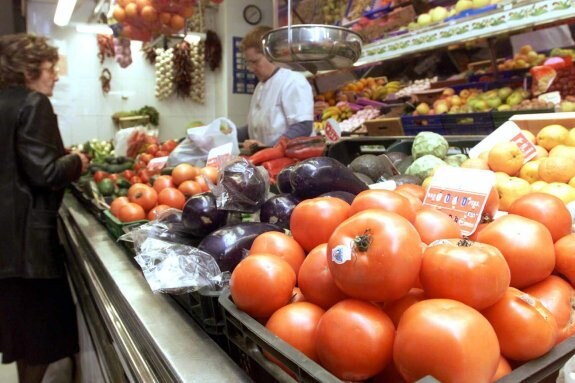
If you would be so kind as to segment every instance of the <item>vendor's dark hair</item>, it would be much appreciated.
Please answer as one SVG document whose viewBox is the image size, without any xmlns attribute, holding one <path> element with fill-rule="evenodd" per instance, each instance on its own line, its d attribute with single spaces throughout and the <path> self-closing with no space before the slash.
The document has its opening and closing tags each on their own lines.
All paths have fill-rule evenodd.
<svg viewBox="0 0 575 383">
<path fill-rule="evenodd" d="M 261 25 L 256 27 L 245 35 L 240 44 L 240 51 L 243 52 L 249 48 L 255 48 L 259 53 L 263 53 L 262 39 L 265 33 L 273 29 L 268 26 Z"/>
<path fill-rule="evenodd" d="M 13 34 L 0 36 L 0 89 L 17 86 L 25 86 L 27 77 L 31 80 L 35 80 L 39 78 L 41 74 L 41 64 L 45 62 L 51 62 L 55 64 L 59 58 L 57 48 L 49 44 L 47 38 L 45 37 L 21 33 L 23 34 Z"/>
</svg>

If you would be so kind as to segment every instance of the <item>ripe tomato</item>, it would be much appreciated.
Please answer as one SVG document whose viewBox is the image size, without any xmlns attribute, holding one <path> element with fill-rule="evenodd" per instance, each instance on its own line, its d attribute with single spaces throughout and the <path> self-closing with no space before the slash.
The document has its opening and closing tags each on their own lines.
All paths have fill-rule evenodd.
<svg viewBox="0 0 575 383">
<path fill-rule="evenodd" d="M 197 176 L 192 180 L 199 184 L 202 192 L 206 192 L 210 190 L 208 185 L 204 177 L 200 175 Z"/>
<path fill-rule="evenodd" d="M 294 270 L 297 276 L 301 265 L 305 258 L 305 253 L 302 247 L 291 237 L 281 232 L 273 232 L 269 232 L 263 233 L 256 237 L 250 249 L 249 254 L 272 254 L 280 257 L 287 261 Z"/>
<path fill-rule="evenodd" d="M 479 240 L 477 239 L 480 232 L 486 227 L 487 227 L 488 223 L 484 222 L 480 223 L 479 223 L 475 231 L 468 237 L 469 239 L 470 240 L 476 242 Z"/>
<path fill-rule="evenodd" d="M 477 236 L 479 242 L 490 244 L 498 248 L 506 259 L 511 272 L 511 286 L 519 288 L 525 287 L 542 280 L 549 276 L 555 267 L 555 254 L 551 235 L 546 227 L 542 224 L 533 220 L 513 214 L 508 214 L 487 225 Z"/>
<path fill-rule="evenodd" d="M 562 237 L 571 233 L 572 218 L 564 202 L 560 199 L 552 195 L 545 193 L 531 193 L 521 197 L 511 204 L 508 210 L 509 214 L 515 214 L 538 221 L 547 227 L 550 232 L 554 243 Z"/>
<path fill-rule="evenodd" d="M 507 358 L 517 361 L 527 361 L 538 357 L 546 353 L 555 345 L 558 333 L 556 319 L 543 305 L 538 299 L 511 286 L 498 302 L 484 310 L 482 314 L 489 320 L 498 337 L 501 348 L 501 354 Z"/>
<path fill-rule="evenodd" d="M 119 211 L 121 207 L 130 202 L 128 198 L 129 197 L 123 196 L 119 197 L 118 197 L 113 200 L 110 206 L 110 210 L 111 212 L 115 217 L 119 217 Z"/>
<path fill-rule="evenodd" d="M 199 169 L 194 166 L 190 164 L 186 163 L 180 163 L 173 169 L 171 174 L 173 182 L 177 186 L 183 182 L 187 180 L 193 180 L 199 173 Z"/>
<path fill-rule="evenodd" d="M 575 313 L 571 303 L 575 301 L 575 290 L 570 284 L 560 277 L 552 275 L 542 281 L 528 287 L 522 291 L 540 300 L 544 307 L 552 313 L 556 320 L 559 331 L 557 341 L 559 343 L 575 333 L 575 324 L 571 320 Z"/>
<path fill-rule="evenodd" d="M 381 209 L 368 209 L 353 215 L 338 226 L 329 239 L 327 249 L 328 265 L 337 286 L 346 294 L 355 298 L 379 302 L 386 302 L 398 299 L 407 293 L 417 280 L 421 262 L 422 252 L 421 241 L 418 233 L 410 222 L 396 213 L 387 212 Z"/>
<path fill-rule="evenodd" d="M 138 176 L 134 176 L 130 178 L 129 181 L 131 185 L 138 184 L 143 184 L 141 178 Z"/>
<path fill-rule="evenodd" d="M 164 157 L 169 155 L 169 152 L 162 150 L 158 150 L 155 154 L 156 159 L 158 157 Z"/>
<path fill-rule="evenodd" d="M 348 297 L 336 286 L 328 266 L 326 251 L 328 245 L 324 243 L 311 250 L 305 258 L 299 270 L 298 277 L 298 284 L 306 300 L 323 308 L 328 309 L 336 303 Z"/>
<path fill-rule="evenodd" d="M 407 192 L 418 198 L 422 203 L 424 199 L 426 194 L 426 189 L 420 185 L 412 184 L 403 184 L 398 186 L 395 190 L 396 192 L 403 191 Z"/>
<path fill-rule="evenodd" d="M 399 189 L 401 190 L 394 190 L 394 192 L 401 195 L 406 198 L 409 202 L 413 209 L 413 210 L 417 212 L 422 206 L 422 201 L 416 196 L 410 192 L 404 189 Z"/>
<path fill-rule="evenodd" d="M 397 328 L 393 352 L 393 357 L 396 367 L 406 381 L 412 382 L 429 375 L 442 382 L 490 382 L 497 368 L 500 356 L 500 351 L 497 335 L 487 320 L 476 310 L 458 301 L 447 299 L 429 299 L 414 304 L 404 312 Z"/>
<path fill-rule="evenodd" d="M 301 202 L 293 209 L 290 219 L 290 228 L 293 237 L 304 249 L 307 252 L 311 251 L 314 247 L 327 242 L 334 229 L 349 216 L 350 205 L 344 201 L 338 198 L 326 197 L 316 197 L 318 198 L 308 199 Z"/>
<path fill-rule="evenodd" d="M 147 184 L 151 181 L 150 180 L 151 175 L 149 170 L 145 168 L 141 169 L 140 169 L 137 174 L 140 179 L 141 179 L 143 183 Z"/>
<path fill-rule="evenodd" d="M 166 152 L 169 153 L 178 145 L 177 141 L 173 140 L 168 140 L 161 144 L 160 148 L 161 150 Z"/>
<path fill-rule="evenodd" d="M 153 183 L 153 187 L 156 191 L 156 192 L 160 193 L 162 189 L 169 187 L 175 187 L 175 186 L 172 180 L 172 177 L 168 175 L 163 175 L 156 177 Z"/>
<path fill-rule="evenodd" d="M 396 327 L 397 327 L 400 321 L 401 317 L 406 310 L 414 304 L 421 301 L 426 299 L 425 293 L 423 289 L 417 288 L 412 288 L 406 295 L 399 299 L 388 303 L 384 305 L 383 309 L 390 318 Z"/>
<path fill-rule="evenodd" d="M 109 176 L 109 173 L 101 170 L 99 170 L 94 173 L 93 178 L 96 183 L 98 183 Z"/>
<path fill-rule="evenodd" d="M 122 173 L 125 179 L 130 180 L 135 174 L 133 170 L 128 169 L 123 172 Z"/>
<path fill-rule="evenodd" d="M 575 234 L 570 234 L 565 236 L 559 240 L 554 244 L 555 253 L 556 257 L 556 271 L 567 278 L 571 284 L 575 286 Z"/>
<path fill-rule="evenodd" d="M 351 205 L 350 216 L 367 209 L 383 209 L 383 210 L 396 213 L 413 222 L 415 218 L 415 210 L 407 198 L 400 194 L 392 191 L 384 190 L 371 189 L 359 193 L 354 199 Z"/>
<path fill-rule="evenodd" d="M 187 181 L 182 182 L 177 188 L 183 193 L 186 198 L 187 199 L 194 195 L 198 194 L 202 192 L 201 186 L 195 181 L 191 180 L 187 180 Z"/>
<path fill-rule="evenodd" d="M 155 144 L 150 144 L 146 147 L 145 152 L 152 155 L 152 156 L 156 156 L 155 155 L 157 151 L 158 153 L 159 147 L 158 145 L 154 143 Z"/>
<path fill-rule="evenodd" d="M 152 154 L 146 153 L 141 153 L 138 158 L 141 162 L 147 165 L 152 158 L 154 158 Z"/>
<path fill-rule="evenodd" d="M 307 302 L 307 300 L 301 291 L 300 288 L 296 286 L 296 288 L 295 286 L 292 293 L 292 297 L 289 302 L 291 305 L 291 303 L 302 302 Z"/>
<path fill-rule="evenodd" d="M 136 203 L 143 207 L 146 212 L 153 208 L 157 204 L 158 200 L 158 194 L 152 187 L 145 185 L 141 186 L 135 188 L 133 184 L 128 191 L 128 197 L 130 200 L 130 202 Z"/>
<path fill-rule="evenodd" d="M 512 368 L 507 360 L 502 356 L 500 356 L 500 358 L 498 366 L 493 378 L 492 378 L 491 382 L 495 382 L 499 379 L 508 374 L 512 371 Z"/>
<path fill-rule="evenodd" d="M 359 381 L 367 379 L 381 372 L 391 362 L 394 337 L 394 326 L 388 316 L 376 305 L 368 302 L 352 299 L 347 299 L 337 303 L 325 312 L 318 324 L 316 346 L 317 353 L 322 366 L 342 380 Z"/>
<path fill-rule="evenodd" d="M 186 201 L 186 197 L 182 192 L 177 189 L 173 187 L 167 187 L 163 189 L 158 193 L 158 204 L 164 204 L 177 209 L 182 210 L 184 206 Z"/>
<path fill-rule="evenodd" d="M 420 280 L 427 296 L 431 298 L 447 298 L 459 301 L 479 310 L 483 309 L 497 302 L 506 292 L 510 283 L 510 270 L 504 257 L 498 249 L 490 245 L 464 240 L 446 240 L 434 245 L 428 246 L 424 252 L 420 272 Z"/>
<path fill-rule="evenodd" d="M 170 206 L 159 204 L 161 205 L 157 205 L 150 210 L 147 215 L 147 219 L 151 221 L 155 220 L 162 212 L 171 208 Z"/>
<path fill-rule="evenodd" d="M 429 244 L 436 240 L 454 238 L 461 238 L 461 233 L 460 226 L 447 215 L 440 211 L 430 207 L 424 207 L 416 212 L 413 224 L 420 235 L 421 239 L 425 244 Z"/>
<path fill-rule="evenodd" d="M 211 183 L 215 185 L 218 183 L 219 171 L 216 167 L 208 166 L 199 169 L 199 174 L 207 178 Z"/>
<path fill-rule="evenodd" d="M 325 311 L 318 306 L 308 302 L 295 302 L 280 308 L 273 313 L 265 325 L 267 329 L 314 361 L 318 362 L 316 347 L 316 337 L 318 324 Z M 264 354 L 271 360 L 279 364 L 279 362 L 269 354 Z"/>
<path fill-rule="evenodd" d="M 123 222 L 131 222 L 146 219 L 146 215 L 144 209 L 139 205 L 135 203 L 129 202 L 120 208 L 118 215 L 119 220 Z"/>
<path fill-rule="evenodd" d="M 296 282 L 296 276 L 291 266 L 284 260 L 274 255 L 264 254 L 259 254 L 243 258 L 233 271 L 230 280 L 230 292 L 236 306 L 255 318 L 267 318 L 278 309 L 284 306 L 290 301 Z"/>
</svg>

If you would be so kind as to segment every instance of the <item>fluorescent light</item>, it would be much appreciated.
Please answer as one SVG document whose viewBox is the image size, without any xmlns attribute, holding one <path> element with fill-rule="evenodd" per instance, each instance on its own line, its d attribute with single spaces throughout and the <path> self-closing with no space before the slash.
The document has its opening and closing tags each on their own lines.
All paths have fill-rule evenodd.
<svg viewBox="0 0 575 383">
<path fill-rule="evenodd" d="M 55 13 L 54 18 L 54 23 L 59 26 L 65 26 L 69 23 L 70 19 L 75 7 L 77 0 L 58 0 L 58 2 Z"/>
<path fill-rule="evenodd" d="M 93 24 L 79 23 L 77 24 L 76 25 L 76 31 L 80 33 L 86 33 L 99 34 L 112 35 L 113 31 L 108 25 L 104 24 Z"/>
</svg>

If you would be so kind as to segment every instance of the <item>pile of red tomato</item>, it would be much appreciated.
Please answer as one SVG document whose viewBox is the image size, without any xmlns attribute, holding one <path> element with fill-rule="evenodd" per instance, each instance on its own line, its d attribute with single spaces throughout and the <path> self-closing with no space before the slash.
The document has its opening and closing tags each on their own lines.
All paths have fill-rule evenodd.
<svg viewBox="0 0 575 383">
<path fill-rule="evenodd" d="M 443 382 L 491 382 L 511 372 L 513 368 L 543 355 L 574 333 L 572 300 L 574 296 L 575 268 L 575 234 L 571 234 L 571 215 L 562 201 L 548 194 L 534 193 L 522 197 L 513 203 L 507 214 L 493 220 L 498 207 L 498 198 L 490 198 L 485 213 L 490 222 L 482 223 L 471 239 L 462 237 L 458 226 L 444 213 L 421 205 L 426 191 L 417 185 L 403 185 L 394 191 L 368 190 L 357 195 L 351 205 L 337 198 L 319 197 L 303 201 L 294 208 L 290 222 L 292 236 L 270 231 L 257 237 L 248 255 L 233 271 L 230 282 L 231 295 L 237 307 L 266 325 L 268 329 L 342 380 L 385 382 L 415 381 L 429 375 Z"/>
</svg>

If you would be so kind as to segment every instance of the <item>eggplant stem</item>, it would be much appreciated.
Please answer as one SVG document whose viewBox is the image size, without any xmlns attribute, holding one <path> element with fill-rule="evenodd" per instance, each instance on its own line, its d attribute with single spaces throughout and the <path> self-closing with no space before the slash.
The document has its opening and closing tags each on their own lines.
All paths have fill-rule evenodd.
<svg viewBox="0 0 575 383">
<path fill-rule="evenodd" d="M 354 240 L 354 244 L 355 248 L 361 252 L 364 252 L 368 250 L 372 242 L 372 238 L 371 231 L 370 229 L 366 229 L 364 233 L 362 235 L 356 236 Z"/>
</svg>

